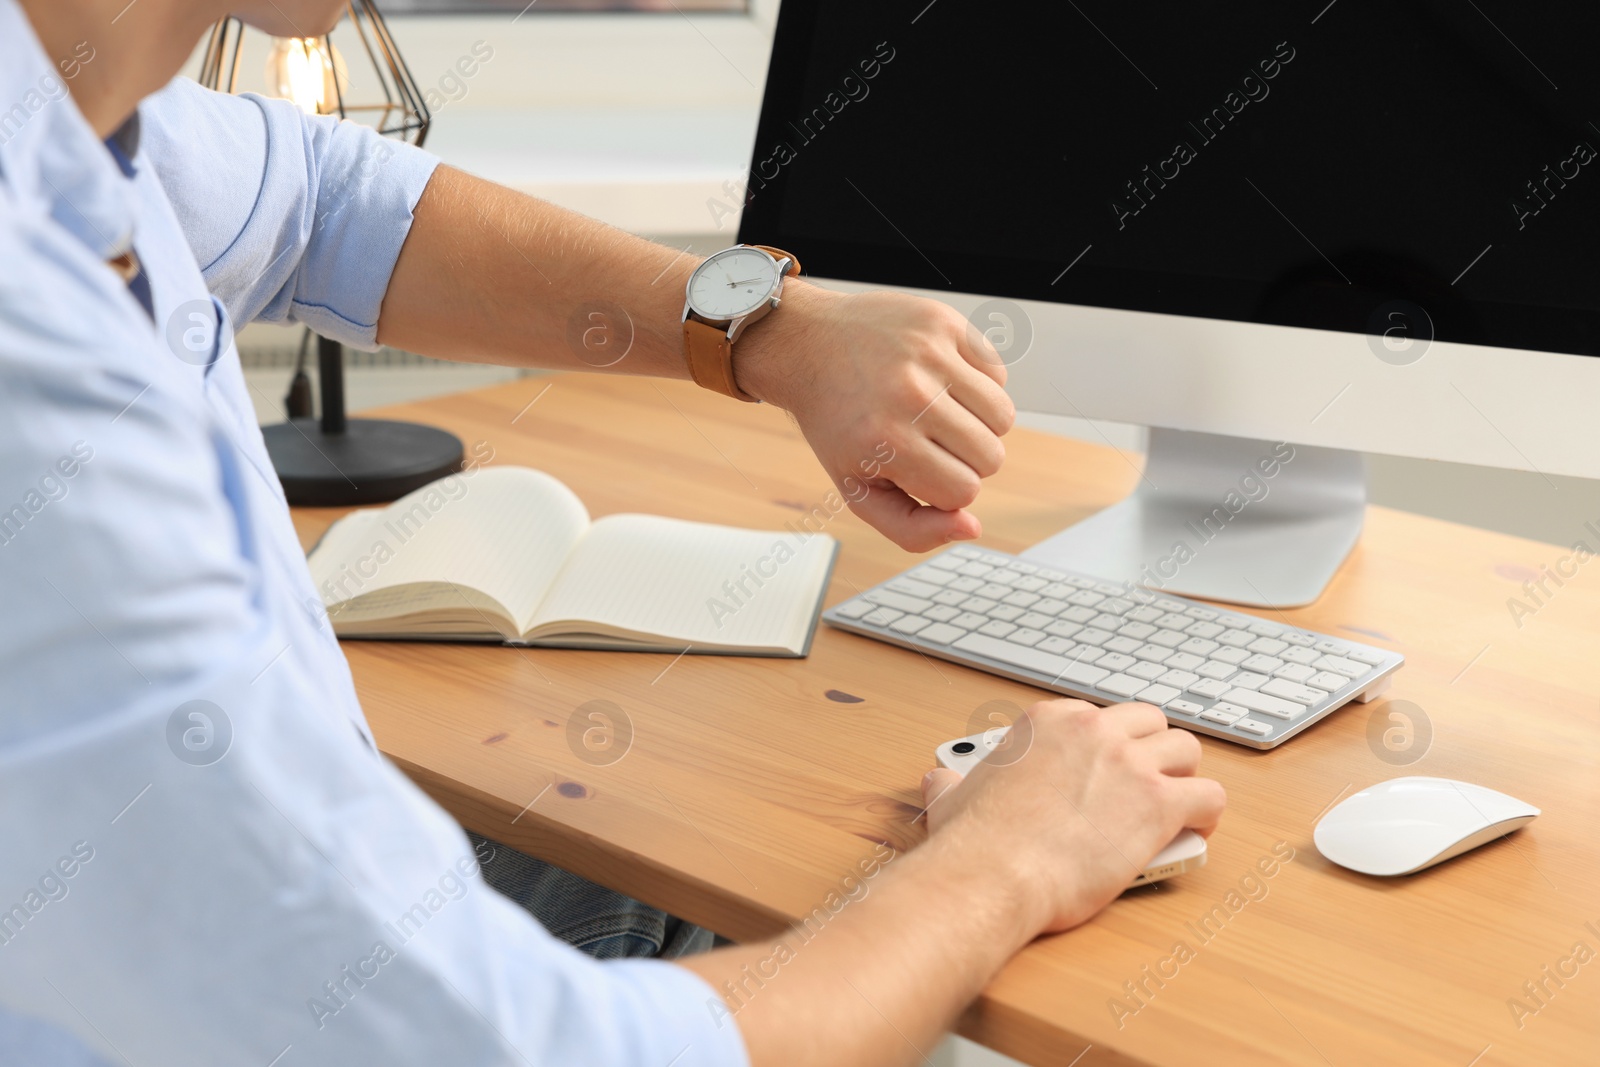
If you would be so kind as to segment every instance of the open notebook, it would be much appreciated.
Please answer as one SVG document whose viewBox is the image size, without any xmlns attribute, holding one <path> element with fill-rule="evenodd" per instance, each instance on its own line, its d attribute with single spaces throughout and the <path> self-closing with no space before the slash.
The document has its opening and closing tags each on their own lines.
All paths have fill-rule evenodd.
<svg viewBox="0 0 1600 1067">
<path fill-rule="evenodd" d="M 337 633 L 341 637 L 496 641 L 544 646 L 801 657 L 807 654 L 837 548 L 836 540 L 801 529 L 757 531 L 636 514 L 616 514 L 591 522 L 582 502 L 550 475 L 522 467 L 492 467 L 457 474 L 415 491 L 385 508 L 354 511 L 334 524 L 309 555 L 310 570 Z"/>
</svg>

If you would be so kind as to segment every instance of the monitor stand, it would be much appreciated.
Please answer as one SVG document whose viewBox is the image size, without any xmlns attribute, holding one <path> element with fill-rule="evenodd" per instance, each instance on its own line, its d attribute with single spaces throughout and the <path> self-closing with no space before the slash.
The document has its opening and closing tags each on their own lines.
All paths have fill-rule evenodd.
<svg viewBox="0 0 1600 1067">
<path fill-rule="evenodd" d="M 1276 608 L 1304 606 L 1316 600 L 1356 543 L 1362 529 L 1366 497 L 1365 459 L 1359 453 L 1152 427 L 1145 469 L 1133 494 L 1021 553 L 1030 561 L 1174 593 L 1243 605 Z"/>
</svg>

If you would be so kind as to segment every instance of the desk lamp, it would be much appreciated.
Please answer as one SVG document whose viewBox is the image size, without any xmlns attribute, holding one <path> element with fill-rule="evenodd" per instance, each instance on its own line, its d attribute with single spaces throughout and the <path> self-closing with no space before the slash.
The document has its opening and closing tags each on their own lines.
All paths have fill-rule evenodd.
<svg viewBox="0 0 1600 1067">
<path fill-rule="evenodd" d="M 291 505 L 342 506 L 389 501 L 459 469 L 464 454 L 460 439 L 434 427 L 398 421 L 347 418 L 345 406 L 342 345 L 328 338 L 317 336 L 318 370 L 322 410 L 320 419 L 311 417 L 311 396 L 304 366 L 311 331 L 306 330 L 286 404 L 288 420 L 263 428 L 266 447 Z M 342 56 L 334 49 L 331 36 L 273 39 L 267 63 L 267 91 L 291 100 L 311 114 L 365 115 L 380 133 L 421 146 L 430 123 L 428 109 L 377 7 L 369 0 L 350 0 L 346 10 L 381 89 L 382 102 L 362 104 L 345 100 L 350 78 Z M 214 24 L 202 60 L 199 83 L 226 92 L 236 92 L 244 25 L 235 18 L 226 18 Z"/>
</svg>

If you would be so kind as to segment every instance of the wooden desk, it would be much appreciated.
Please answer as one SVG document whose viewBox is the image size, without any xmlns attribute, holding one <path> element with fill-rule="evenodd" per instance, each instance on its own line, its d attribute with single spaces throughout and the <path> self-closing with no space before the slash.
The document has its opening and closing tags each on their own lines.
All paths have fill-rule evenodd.
<svg viewBox="0 0 1600 1067">
<path fill-rule="evenodd" d="M 1318 604 L 1286 616 L 1297 625 L 1363 637 L 1408 655 L 1390 696 L 1420 705 L 1432 727 L 1431 749 L 1406 768 L 1380 760 L 1367 740 L 1372 707 L 1349 707 L 1271 753 L 1206 739 L 1204 770 L 1227 786 L 1232 802 L 1202 871 L 1124 896 L 1087 927 L 1034 944 L 1006 969 L 959 1023 L 961 1033 L 1033 1064 L 1552 1065 L 1600 1062 L 1600 955 L 1600 769 L 1600 561 L 1587 564 L 1518 629 L 1506 601 L 1568 550 L 1373 507 L 1364 541 Z M 740 940 L 767 938 L 818 905 L 876 841 L 907 849 L 921 840 L 917 786 L 938 743 L 966 732 L 970 714 L 989 699 L 1031 703 L 1039 691 L 822 627 L 806 661 L 351 642 L 344 647 L 381 747 L 464 824 Z M 721 400 L 687 385 L 600 378 L 535 379 L 392 410 L 493 448 L 493 463 L 534 465 L 566 481 L 596 515 L 629 509 L 776 529 L 824 501 L 829 485 L 783 412 Z M 1310 842 L 1314 822 L 1335 800 L 1377 780 L 1413 773 L 1458 777 L 1506 790 L 1546 812 L 1521 833 L 1419 875 L 1390 882 L 1354 875 L 1323 861 Z M 1007 439 L 1011 458 L 977 503 L 990 546 L 1016 551 L 1126 494 L 1136 475 L 1130 459 L 1110 450 L 1019 430 Z M 827 602 L 831 604 L 907 566 L 906 556 L 846 512 L 826 526 L 844 544 Z M 632 720 L 632 749 L 610 766 L 590 765 L 568 745 L 568 718 L 592 700 L 611 700 Z M 1247 880 L 1279 841 L 1295 852 L 1269 879 Z M 338 513 L 302 510 L 295 519 L 308 544 Z M 1182 941 L 1193 957 L 1163 964 Z M 1139 1011 L 1114 1018 L 1112 997 Z M 1526 1003 L 1519 1029 L 1508 1000 Z M 1534 1002 L 1523 983 L 1548 987 Z M 1136 1002 L 1123 983 L 1145 986 Z"/>
</svg>

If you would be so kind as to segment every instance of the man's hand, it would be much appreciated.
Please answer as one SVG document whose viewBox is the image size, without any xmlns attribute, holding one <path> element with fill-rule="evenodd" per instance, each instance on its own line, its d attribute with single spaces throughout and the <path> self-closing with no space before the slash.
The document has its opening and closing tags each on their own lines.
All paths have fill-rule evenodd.
<svg viewBox="0 0 1600 1067">
<path fill-rule="evenodd" d="M 1086 921 L 1124 890 L 1155 854 L 1185 827 L 1209 836 L 1227 803 L 1222 786 L 1214 780 L 1195 777 L 1202 749 L 1193 733 L 1169 728 L 1161 710 L 1138 702 L 1099 708 L 1075 699 L 1035 703 L 1013 726 L 998 748 L 965 779 L 947 769 L 934 770 L 923 782 L 932 845 L 948 834 L 959 850 L 975 850 L 975 862 L 989 862 L 1013 872 L 1037 908 L 1035 931 L 1056 932 Z"/>
<path fill-rule="evenodd" d="M 783 306 L 748 331 L 734 347 L 735 372 L 741 388 L 790 412 L 840 493 L 856 514 L 904 549 L 920 552 L 981 534 L 981 523 L 966 509 L 976 500 L 981 479 L 996 473 L 1005 457 L 1001 436 L 1013 426 L 1014 406 L 1002 388 L 1007 371 L 996 349 L 957 312 L 943 304 L 903 294 L 880 292 L 846 295 L 791 281 L 785 285 Z"/>
</svg>

